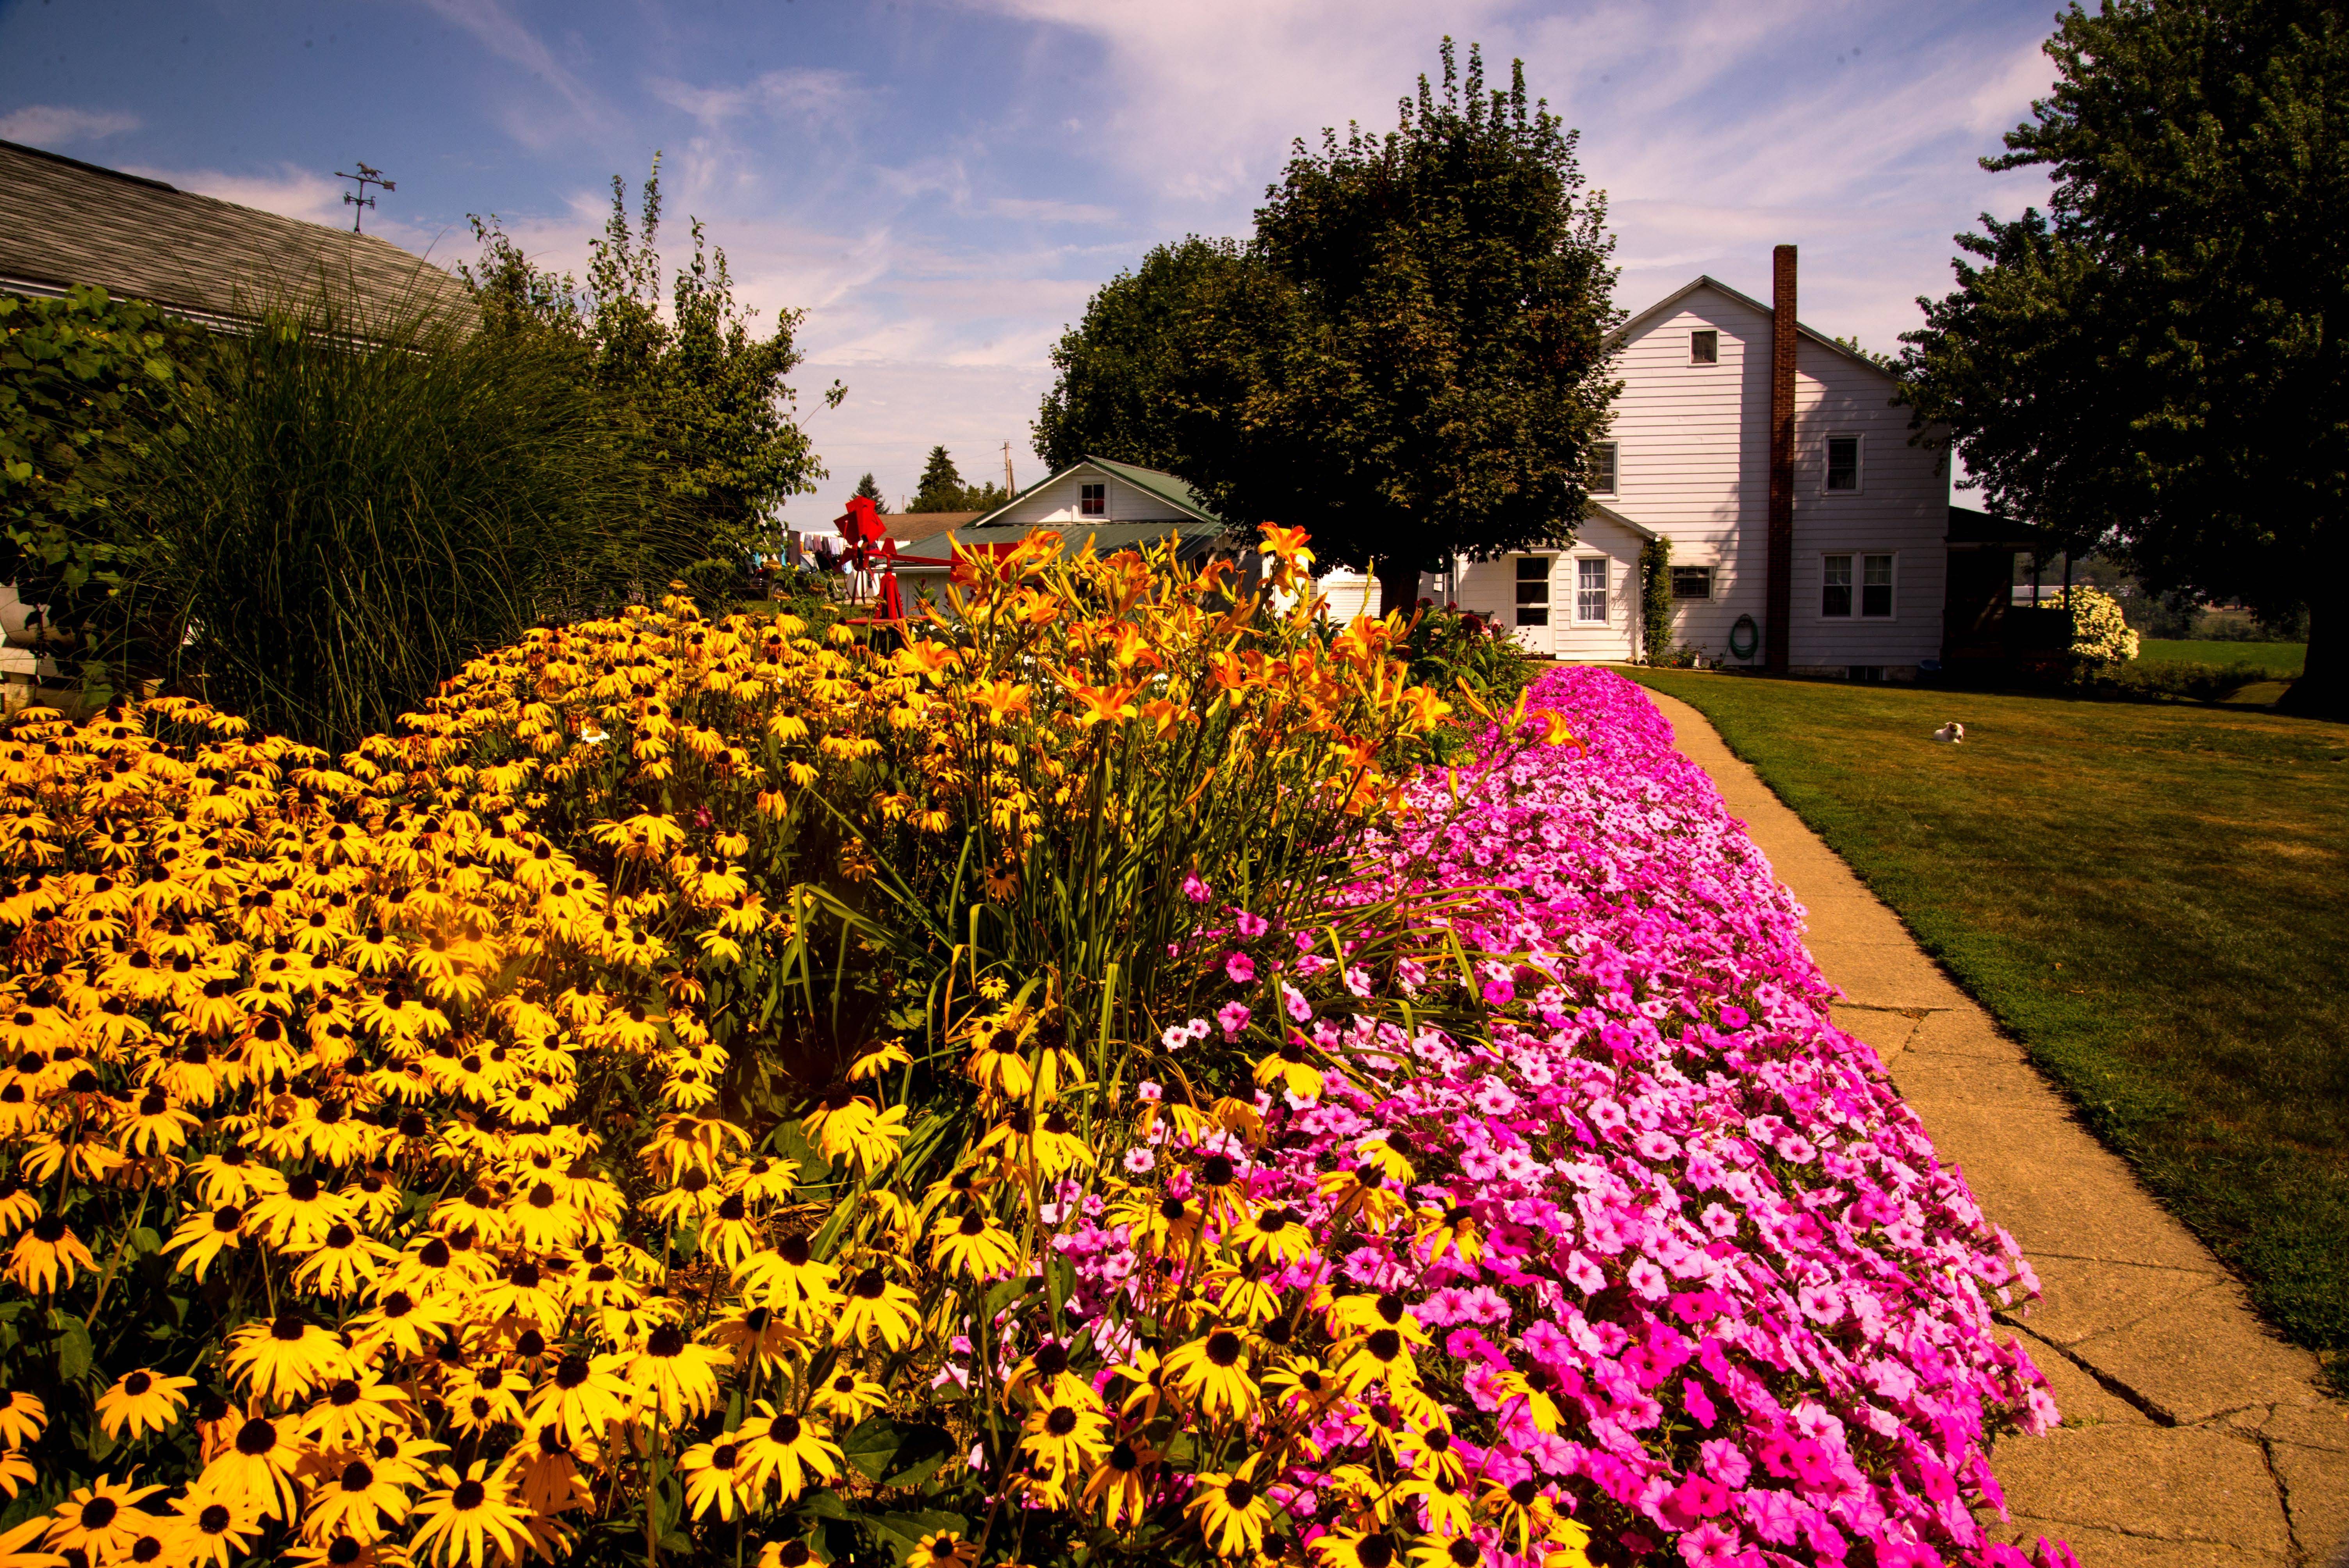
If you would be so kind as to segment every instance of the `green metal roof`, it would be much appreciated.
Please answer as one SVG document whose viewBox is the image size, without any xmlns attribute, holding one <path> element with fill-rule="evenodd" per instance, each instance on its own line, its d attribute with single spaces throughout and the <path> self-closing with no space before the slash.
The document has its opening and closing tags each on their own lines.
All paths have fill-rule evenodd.
<svg viewBox="0 0 2349 1568">
<path fill-rule="evenodd" d="M 1089 455 L 1085 460 L 1170 503 L 1199 521 L 1223 526 L 1225 521 L 1205 507 L 1192 486 L 1171 474 Z"/>
<path fill-rule="evenodd" d="M 1061 523 L 1040 523 L 1024 527 L 968 525 L 947 536 L 924 541 L 915 552 L 926 557 L 951 557 L 953 544 L 974 550 L 1002 545 L 1009 540 L 1032 531 L 1060 534 L 1065 548 L 1081 548 L 1089 539 L 1098 555 L 1143 545 L 1174 536 L 1178 542 L 1178 555 L 1185 560 L 1195 559 L 1209 551 L 1223 531 L 1222 523 L 1187 519 L 1179 521 L 1107 522 L 1082 521 Z M 948 569 L 943 565 L 899 567 L 901 573 L 943 573 Z"/>
</svg>

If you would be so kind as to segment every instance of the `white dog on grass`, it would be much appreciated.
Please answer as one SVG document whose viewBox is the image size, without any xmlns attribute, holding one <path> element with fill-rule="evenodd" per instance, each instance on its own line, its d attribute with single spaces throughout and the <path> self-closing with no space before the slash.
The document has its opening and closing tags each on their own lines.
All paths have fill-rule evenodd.
<svg viewBox="0 0 2349 1568">
<path fill-rule="evenodd" d="M 1964 740 L 1964 728 L 1961 723 L 1952 721 L 1933 731 L 1933 738 L 1936 741 L 1956 744 Z"/>
</svg>

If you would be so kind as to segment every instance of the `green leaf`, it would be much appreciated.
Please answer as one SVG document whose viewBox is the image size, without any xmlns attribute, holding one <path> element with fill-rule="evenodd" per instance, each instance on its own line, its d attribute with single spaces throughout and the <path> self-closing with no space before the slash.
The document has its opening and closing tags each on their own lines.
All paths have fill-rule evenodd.
<svg viewBox="0 0 2349 1568">
<path fill-rule="evenodd" d="M 850 1463 L 873 1481 L 888 1486 L 911 1486 L 929 1478 L 952 1453 L 951 1439 L 944 1429 L 934 1424 L 900 1422 L 885 1416 L 875 1416 L 860 1424 L 841 1440 L 842 1451 Z"/>
<path fill-rule="evenodd" d="M 779 1156 L 795 1161 L 800 1170 L 800 1186 L 821 1185 L 830 1179 L 830 1162 L 810 1144 L 800 1124 L 794 1120 L 785 1120 L 777 1126 L 770 1138 L 771 1144 Z"/>
<path fill-rule="evenodd" d="M 949 1531 L 963 1534 L 969 1527 L 965 1516 L 940 1511 L 919 1511 L 904 1512 L 895 1511 L 865 1516 L 863 1522 L 880 1545 L 892 1553 L 900 1563 L 906 1561 L 924 1537 Z"/>
<path fill-rule="evenodd" d="M 59 1377 L 67 1383 L 78 1381 L 88 1374 L 95 1359 L 94 1347 L 87 1326 L 80 1318 L 53 1309 L 50 1314 L 51 1326 L 57 1334 L 57 1346 Z"/>
</svg>

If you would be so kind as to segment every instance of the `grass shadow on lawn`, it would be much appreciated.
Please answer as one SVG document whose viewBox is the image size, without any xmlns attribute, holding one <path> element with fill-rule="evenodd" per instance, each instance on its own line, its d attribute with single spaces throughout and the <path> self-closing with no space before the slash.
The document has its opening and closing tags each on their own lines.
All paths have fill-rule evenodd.
<svg viewBox="0 0 2349 1568">
<path fill-rule="evenodd" d="M 2290 1338 L 2326 1354 L 2335 1385 L 2348 1385 L 2349 1195 L 2349 727 L 2235 708 L 2138 705 L 1639 670 L 1635 677 L 1703 711 L 1733 749 L 1900 915 L 1923 946 L 2011 1031 L 2163 1201 L 2247 1280 L 2260 1306 Z M 1952 717 L 1967 728 L 1962 746 L 1935 744 L 1930 730 Z"/>
</svg>

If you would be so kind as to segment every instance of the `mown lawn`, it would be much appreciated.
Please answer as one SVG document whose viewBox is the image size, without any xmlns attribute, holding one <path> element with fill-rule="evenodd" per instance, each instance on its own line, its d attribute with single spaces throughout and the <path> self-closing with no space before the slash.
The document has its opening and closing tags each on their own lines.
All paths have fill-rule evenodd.
<svg viewBox="0 0 2349 1568">
<path fill-rule="evenodd" d="M 2191 662 L 2221 665 L 2248 662 L 2276 671 L 2279 676 L 2296 678 L 2304 667 L 2306 644 L 2259 643 L 2216 640 L 2161 640 L 2141 639 L 2140 659 L 2158 663 Z"/>
<path fill-rule="evenodd" d="M 2135 705 L 1642 671 L 1636 677 L 1701 709 L 1735 751 L 1901 915 L 1927 950 L 2013 1033 L 2158 1195 L 2249 1282 L 2263 1311 L 2294 1340 L 2324 1352 L 2349 1351 L 2349 727 L 2235 709 Z M 1951 717 L 1966 725 L 1962 746 L 1934 744 L 1930 731 Z M 2334 1381 L 2349 1385 L 2349 1357 L 2329 1356 Z"/>
</svg>

